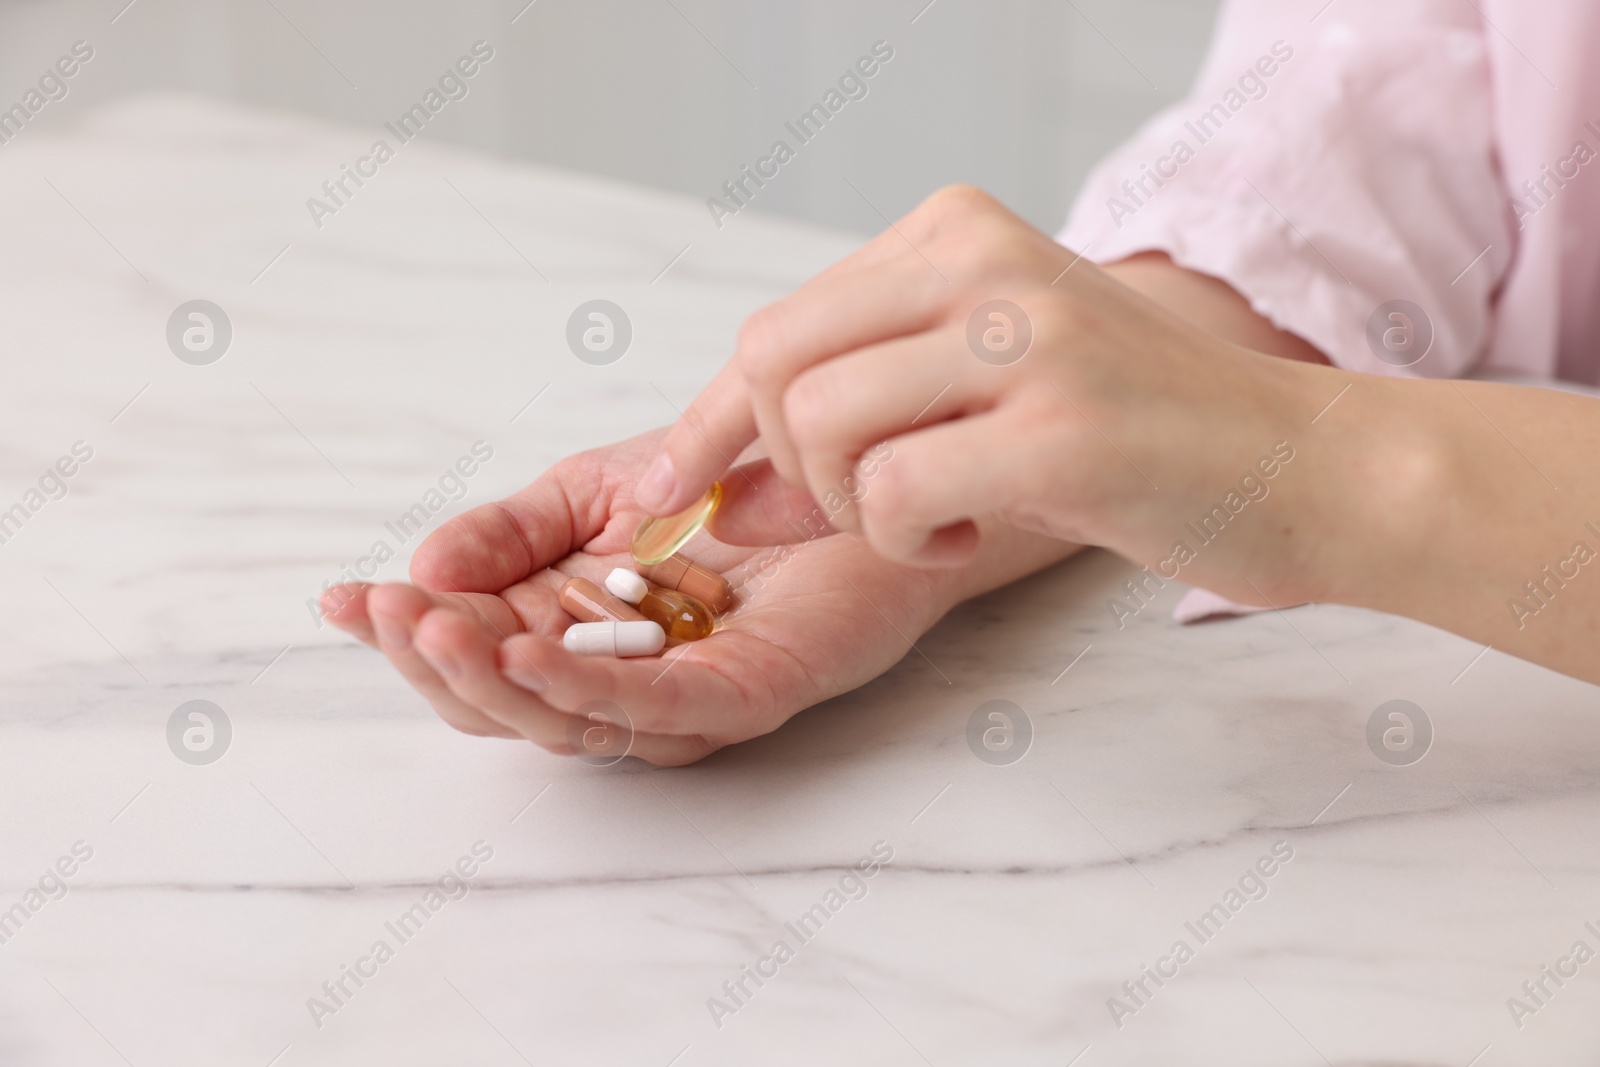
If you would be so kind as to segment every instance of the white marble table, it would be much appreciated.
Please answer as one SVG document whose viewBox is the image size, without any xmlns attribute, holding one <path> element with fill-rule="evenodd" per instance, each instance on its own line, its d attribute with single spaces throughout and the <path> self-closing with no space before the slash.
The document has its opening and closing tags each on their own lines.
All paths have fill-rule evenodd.
<svg viewBox="0 0 1600 1067">
<path fill-rule="evenodd" d="M 94 454 L 0 549 L 0 909 L 23 906 L 0 950 L 0 1064 L 32 1065 L 771 1064 L 1390 1065 L 1592 1067 L 1600 1056 L 1600 961 L 1582 968 L 1517 1027 L 1506 1001 L 1600 928 L 1600 691 L 1412 623 L 1358 611 L 1316 607 L 1182 629 L 1154 610 L 1119 632 L 1104 603 L 1131 568 L 1097 553 L 956 611 L 887 677 L 690 769 L 594 768 L 525 746 L 455 735 L 371 652 L 312 622 L 304 601 L 360 555 L 478 439 L 495 449 L 450 513 L 515 489 L 559 455 L 664 422 L 713 373 L 741 316 L 843 253 L 851 240 L 744 215 L 718 233 L 695 202 L 411 143 L 319 231 L 303 203 L 375 134 L 181 99 L 145 99 L 36 129 L 0 150 L 0 294 L 6 358 L 0 508 L 9 507 L 79 440 Z M 570 310 L 596 296 L 623 304 L 636 328 L 632 351 L 611 367 L 579 363 L 561 341 Z M 209 367 L 179 362 L 163 337 L 172 309 L 195 297 L 216 301 L 235 327 L 231 350 Z M 1401 697 L 1427 710 L 1437 737 L 1420 763 L 1390 767 L 1365 742 L 1372 710 Z M 964 740 L 970 713 L 995 698 L 1024 708 L 1036 737 L 1020 763 L 982 763 Z M 234 733 L 224 757 L 206 766 L 179 761 L 165 739 L 176 706 L 199 698 L 224 708 Z M 1279 841 L 1294 855 L 1204 944 L 1188 928 Z M 787 930 L 881 840 L 894 858 L 803 943 Z M 476 843 L 493 855 L 404 942 L 389 927 Z M 707 1003 L 784 938 L 796 952 L 730 1015 L 714 1021 Z M 1195 952 L 1148 1000 L 1123 993 L 1181 939 Z M 307 1003 L 348 964 L 371 974 L 316 1021 Z M 412 540 L 382 572 L 400 578 Z M 1138 1009 L 1114 1022 L 1108 998 Z"/>
</svg>

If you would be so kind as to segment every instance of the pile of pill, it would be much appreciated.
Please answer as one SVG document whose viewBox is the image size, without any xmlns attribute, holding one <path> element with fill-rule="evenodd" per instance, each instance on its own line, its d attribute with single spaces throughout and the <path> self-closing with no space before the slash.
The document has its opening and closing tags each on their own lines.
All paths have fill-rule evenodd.
<svg viewBox="0 0 1600 1067">
<path fill-rule="evenodd" d="M 735 603 L 732 587 L 724 577 L 678 553 L 657 564 L 640 566 L 639 571 L 617 567 L 605 579 L 603 588 L 584 578 L 571 578 L 559 589 L 560 606 L 580 622 L 564 631 L 563 646 L 573 653 L 625 657 L 654 656 L 667 647 L 704 638 L 713 631 L 716 617 L 726 612 Z"/>
</svg>

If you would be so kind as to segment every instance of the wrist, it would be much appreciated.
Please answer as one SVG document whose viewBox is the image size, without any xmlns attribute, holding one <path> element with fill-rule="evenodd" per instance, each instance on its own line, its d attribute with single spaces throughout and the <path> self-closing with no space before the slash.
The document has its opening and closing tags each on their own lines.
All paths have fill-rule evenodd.
<svg viewBox="0 0 1600 1067">
<path fill-rule="evenodd" d="M 1336 603 L 1404 614 L 1416 588 L 1431 582 L 1436 559 L 1430 549 L 1472 488 L 1453 456 L 1450 436 L 1432 399 L 1434 383 L 1344 374 L 1351 391 L 1305 435 L 1309 463 L 1301 504 L 1294 519 L 1298 568 L 1286 596 L 1291 602 Z"/>
</svg>

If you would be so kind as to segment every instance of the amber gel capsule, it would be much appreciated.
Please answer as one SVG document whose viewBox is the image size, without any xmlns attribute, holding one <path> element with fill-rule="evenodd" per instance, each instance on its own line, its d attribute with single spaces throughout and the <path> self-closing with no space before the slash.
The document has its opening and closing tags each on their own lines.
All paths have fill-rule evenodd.
<svg viewBox="0 0 1600 1067">
<path fill-rule="evenodd" d="M 718 508 L 722 498 L 722 488 L 719 482 L 713 484 L 699 500 L 683 511 L 672 516 L 646 517 L 636 530 L 631 543 L 631 553 L 636 563 L 643 567 L 661 563 L 677 552 L 701 529 Z"/>
<path fill-rule="evenodd" d="M 603 590 L 587 579 L 571 578 L 561 588 L 557 597 L 564 610 L 584 623 L 638 621 L 643 621 L 646 617 L 627 602 Z"/>
<path fill-rule="evenodd" d="M 700 640 L 710 635 L 714 627 L 714 616 L 708 607 L 696 599 L 682 592 L 661 588 L 654 588 L 641 599 L 636 609 L 648 619 L 657 623 L 665 631 L 668 645 Z"/>
<path fill-rule="evenodd" d="M 669 644 L 699 640 L 710 634 L 714 627 L 714 618 L 709 608 L 694 597 L 683 592 L 662 588 L 653 588 L 638 574 L 625 568 L 615 568 L 605 579 L 606 589 L 639 609 L 647 618 L 658 623 L 666 633 Z"/>
<path fill-rule="evenodd" d="M 702 602 L 718 615 L 725 613 L 734 605 L 734 594 L 731 584 L 720 574 L 692 561 L 680 552 L 655 565 L 641 566 L 639 573 L 657 585 L 684 593 Z"/>
</svg>

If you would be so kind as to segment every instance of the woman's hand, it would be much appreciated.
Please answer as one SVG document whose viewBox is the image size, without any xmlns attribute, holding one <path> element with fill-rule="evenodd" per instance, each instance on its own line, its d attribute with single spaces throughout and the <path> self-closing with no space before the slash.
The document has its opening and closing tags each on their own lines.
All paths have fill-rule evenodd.
<svg viewBox="0 0 1600 1067">
<path fill-rule="evenodd" d="M 1023 528 L 1113 549 L 1154 571 L 1129 584 L 1129 603 L 1175 578 L 1250 604 L 1338 603 L 1404 614 L 1588 680 L 1600 682 L 1600 479 L 1600 402 L 1543 388 L 1357 375 L 1323 366 L 1307 344 L 1277 331 L 1222 283 L 1183 271 L 1159 256 L 1099 269 L 1065 251 L 976 189 L 944 189 L 858 252 L 747 322 L 733 362 L 689 408 L 639 487 L 638 499 L 652 513 L 669 513 L 695 497 L 758 432 L 783 478 L 840 503 L 831 525 L 859 532 L 887 560 L 926 566 L 963 564 L 979 551 L 979 528 Z M 1031 347 L 1013 363 L 981 346 L 993 299 L 1018 305 L 1032 330 Z"/>
<path fill-rule="evenodd" d="M 1305 484 L 1318 462 L 1283 463 L 1315 435 L 1311 421 L 1350 377 L 1332 369 L 1273 358 L 1239 347 L 1174 314 L 1059 246 L 980 191 L 956 187 L 941 191 L 861 250 L 746 322 L 733 360 L 674 427 L 638 493 L 652 514 L 672 513 L 692 501 L 758 433 L 781 476 L 820 500 L 839 499 L 832 526 L 859 533 L 886 559 L 911 566 L 965 566 L 979 550 L 977 520 L 987 517 L 1063 539 L 1103 545 L 1140 560 L 1240 600 L 1300 600 L 1316 593 L 1293 523 L 1251 497 L 1261 491 L 1294 498 L 1301 519 L 1315 519 L 1317 503 Z M 1202 545 L 1186 529 L 1230 498 L 1255 507 L 1247 522 L 1226 508 L 1227 537 Z M 1197 558 L 1171 563 L 1175 546 L 1186 539 Z M 893 459 L 878 463 L 875 447 L 887 440 Z"/>
<path fill-rule="evenodd" d="M 557 590 L 572 575 L 601 581 L 612 567 L 630 565 L 627 545 L 644 512 L 632 501 L 633 480 L 660 447 L 663 431 L 565 459 L 519 494 L 454 518 L 420 545 L 410 569 L 414 584 L 337 586 L 323 598 L 330 621 L 381 651 L 449 724 L 467 733 L 530 740 L 553 752 L 620 756 L 622 749 L 659 765 L 685 765 L 725 745 L 771 732 L 800 709 L 859 686 L 892 666 L 961 594 L 952 572 L 935 573 L 886 564 L 856 537 L 826 537 L 777 554 L 710 543 L 689 548 L 699 561 L 730 575 L 741 601 L 712 636 L 641 660 L 578 656 L 560 646 L 561 633 L 574 622 L 557 603 Z M 586 718 L 597 700 L 621 709 L 634 731 L 631 744 Z M 746 488 L 772 479 L 758 463 L 734 480 Z M 783 500 L 783 493 L 762 492 L 766 505 Z"/>
</svg>

